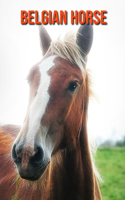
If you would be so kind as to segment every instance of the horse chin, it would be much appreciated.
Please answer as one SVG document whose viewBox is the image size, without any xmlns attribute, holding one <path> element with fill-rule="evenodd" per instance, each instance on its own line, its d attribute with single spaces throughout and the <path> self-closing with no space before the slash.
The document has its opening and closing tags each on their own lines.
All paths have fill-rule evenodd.
<svg viewBox="0 0 125 200">
<path fill-rule="evenodd" d="M 36 181 L 40 179 L 41 178 L 37 175 L 36 175 L 32 177 L 28 177 L 22 176 L 20 175 L 22 179 L 24 179 L 30 181 Z"/>
<path fill-rule="evenodd" d="M 27 169 L 26 172 L 22 171 L 23 170 L 18 170 L 19 172 L 20 177 L 23 179 L 30 181 L 36 181 L 42 178 L 43 175 L 48 165 L 45 166 L 45 167 L 40 170 L 36 170 L 38 169 L 34 170 L 34 173 L 30 173 Z"/>
</svg>

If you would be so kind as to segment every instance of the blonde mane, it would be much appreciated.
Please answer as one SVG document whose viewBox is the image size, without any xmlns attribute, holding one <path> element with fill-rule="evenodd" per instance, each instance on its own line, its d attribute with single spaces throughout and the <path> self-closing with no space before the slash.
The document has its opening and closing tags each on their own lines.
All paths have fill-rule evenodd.
<svg viewBox="0 0 125 200">
<path fill-rule="evenodd" d="M 67 60 L 74 64 L 75 64 L 80 68 L 83 73 L 86 65 L 86 59 L 84 55 L 85 55 L 84 53 L 77 44 L 76 41 L 76 31 L 70 31 L 68 32 L 64 35 L 65 36 L 61 35 L 59 36 L 57 40 L 52 41 L 50 47 L 52 53 L 57 55 L 62 58 Z"/>
</svg>

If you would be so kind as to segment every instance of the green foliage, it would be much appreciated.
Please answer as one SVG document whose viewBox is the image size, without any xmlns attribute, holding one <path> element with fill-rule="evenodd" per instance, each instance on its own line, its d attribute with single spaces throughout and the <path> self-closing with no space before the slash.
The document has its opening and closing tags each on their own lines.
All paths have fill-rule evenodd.
<svg viewBox="0 0 125 200">
<path fill-rule="evenodd" d="M 125 198 L 125 148 L 115 147 L 117 148 L 100 148 L 97 150 L 96 163 L 97 168 L 98 168 L 104 182 L 105 183 L 100 184 L 101 191 L 103 200 L 124 200 Z"/>
<path fill-rule="evenodd" d="M 121 141 L 117 141 L 116 143 L 116 146 L 123 147 L 125 147 L 125 140 Z"/>
<path fill-rule="evenodd" d="M 17 174 L 16 183 L 16 191 L 14 196 L 12 196 L 11 200 L 18 200 L 16 199 L 20 200 L 20 198 L 16 196 L 18 184 L 19 174 Z"/>
</svg>

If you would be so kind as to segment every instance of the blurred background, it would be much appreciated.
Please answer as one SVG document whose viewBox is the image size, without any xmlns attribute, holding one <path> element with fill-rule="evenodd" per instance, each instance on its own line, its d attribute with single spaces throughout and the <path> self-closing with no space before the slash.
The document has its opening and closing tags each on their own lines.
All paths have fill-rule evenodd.
<svg viewBox="0 0 125 200">
<path fill-rule="evenodd" d="M 103 1 L 97 0 L 79 0 L 59 1 L 55 0 L 51 1 L 33 0 L 28 1 L 2 0 L 0 2 L 0 84 L 0 124 L 22 124 L 24 119 L 28 102 L 28 85 L 26 79 L 29 69 L 36 63 L 42 59 L 41 49 L 39 44 L 38 25 L 21 25 L 21 21 L 20 16 L 21 10 L 38 10 L 39 14 L 43 10 L 51 11 L 68 10 L 68 25 L 47 25 L 45 26 L 52 39 L 56 39 L 58 35 L 71 29 L 78 29 L 79 25 L 71 25 L 70 18 L 70 14 L 71 10 L 83 11 L 90 10 L 92 11 L 97 10 L 107 10 L 107 20 L 108 25 L 93 25 L 94 31 L 94 37 L 92 49 L 88 57 L 88 61 L 87 68 L 91 70 L 93 82 L 93 90 L 95 94 L 95 99 L 91 100 L 89 107 L 88 124 L 89 134 L 95 139 L 96 143 L 100 148 L 97 152 L 97 157 L 96 161 L 102 175 L 104 182 L 101 186 L 103 197 L 104 200 L 112 199 L 116 200 L 125 199 L 125 148 L 124 150 L 125 142 L 125 55 L 125 29 L 124 16 L 125 0 L 107 0 Z"/>
</svg>

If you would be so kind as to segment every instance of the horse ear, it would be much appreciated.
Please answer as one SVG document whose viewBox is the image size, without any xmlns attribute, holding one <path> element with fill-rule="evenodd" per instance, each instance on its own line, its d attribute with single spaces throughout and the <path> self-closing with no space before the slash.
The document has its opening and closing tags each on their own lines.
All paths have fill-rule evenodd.
<svg viewBox="0 0 125 200">
<path fill-rule="evenodd" d="M 39 31 L 40 39 L 40 43 L 42 51 L 43 56 L 44 56 L 49 48 L 51 41 L 51 39 L 48 33 L 42 24 L 40 27 L 39 25 Z"/>
<path fill-rule="evenodd" d="M 91 48 L 93 39 L 93 27 L 90 23 L 89 25 L 87 24 L 83 25 L 82 24 L 78 30 L 76 37 L 76 41 L 77 45 L 78 45 L 85 55 L 86 57 L 89 52 Z"/>
</svg>

